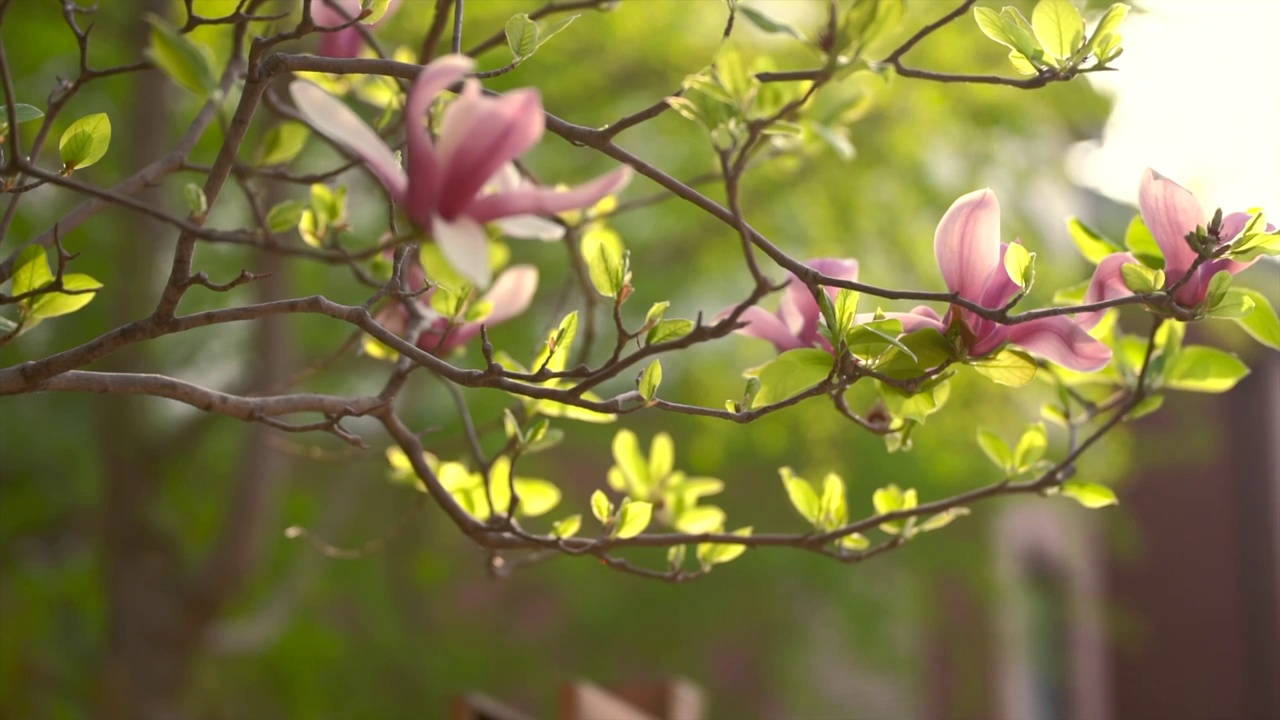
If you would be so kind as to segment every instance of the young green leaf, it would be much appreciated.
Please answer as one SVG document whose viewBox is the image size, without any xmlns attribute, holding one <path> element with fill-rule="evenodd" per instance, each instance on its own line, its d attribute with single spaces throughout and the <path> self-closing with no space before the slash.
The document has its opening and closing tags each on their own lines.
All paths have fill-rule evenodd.
<svg viewBox="0 0 1280 720">
<path fill-rule="evenodd" d="M 613 532 L 613 536 L 620 539 L 630 538 L 640 534 L 647 528 L 651 520 L 653 507 L 652 503 L 641 501 L 633 501 L 628 499 L 624 501 L 619 510 L 617 524 Z"/>
<path fill-rule="evenodd" d="M 13 277 L 12 292 L 15 296 L 28 293 L 48 285 L 53 279 L 53 275 L 49 265 L 44 248 L 37 244 L 25 248 L 18 256 Z"/>
<path fill-rule="evenodd" d="M 1032 13 L 1032 24 L 1036 38 L 1051 58 L 1064 61 L 1074 55 L 1084 42 L 1084 22 L 1079 12 L 1070 0 L 1039 0 Z"/>
<path fill-rule="evenodd" d="M 641 374 L 638 380 L 638 390 L 642 397 L 647 402 L 652 401 L 656 397 L 656 393 L 662 381 L 662 367 L 659 359 L 654 359 Z"/>
<path fill-rule="evenodd" d="M 1020 387 L 1029 383 L 1034 379 L 1038 368 L 1034 359 L 1024 351 L 1006 348 L 993 355 L 968 361 L 969 366 L 995 383 L 1012 387 Z"/>
<path fill-rule="evenodd" d="M 288 200 L 280 203 L 271 208 L 266 218 L 268 230 L 274 233 L 283 233 L 299 225 L 306 206 L 304 202 L 296 200 Z"/>
<path fill-rule="evenodd" d="M 1014 451 L 1014 466 L 1018 472 L 1025 472 L 1043 457 L 1047 448 L 1047 434 L 1043 423 L 1035 423 L 1026 430 L 1021 437 Z"/>
<path fill-rule="evenodd" d="M 38 107 L 23 103 L 13 103 L 16 123 L 21 124 L 43 117 L 44 113 Z M 7 136 L 9 129 L 8 114 L 0 107 L 0 140 Z"/>
<path fill-rule="evenodd" d="M 1141 216 L 1135 216 L 1127 228 L 1124 240 L 1125 247 L 1144 265 L 1150 268 L 1163 270 L 1164 266 L 1164 258 L 1159 246 L 1154 237 L 1143 221 Z"/>
<path fill-rule="evenodd" d="M 812 485 L 801 477 L 794 475 L 790 467 L 781 467 L 779 472 L 789 499 L 796 511 L 807 521 L 816 526 L 821 512 L 820 500 Z"/>
<path fill-rule="evenodd" d="M 726 514 L 721 508 L 714 506 L 693 506 L 680 513 L 673 524 L 674 528 L 680 532 L 690 534 L 699 534 L 715 532 L 722 528 L 726 519 Z"/>
<path fill-rule="evenodd" d="M 1005 268 L 1008 275 L 1024 292 L 1030 288 L 1034 278 L 1034 262 L 1035 254 L 1027 251 L 1023 245 L 1017 242 L 1008 244 L 1004 260 Z"/>
<path fill-rule="evenodd" d="M 207 49 L 192 42 L 188 36 L 180 34 L 159 16 L 148 14 L 145 19 L 152 27 L 149 46 L 145 53 L 160 70 L 181 86 L 201 97 L 210 96 L 218 87 L 213 61 Z"/>
<path fill-rule="evenodd" d="M 208 212 L 209 207 L 207 198 L 202 187 L 195 183 L 188 183 L 184 186 L 183 193 L 184 199 L 190 212 L 194 217 L 203 218 Z"/>
<path fill-rule="evenodd" d="M 60 155 L 66 173 L 93 165 L 105 155 L 111 140 L 111 121 L 105 113 L 97 113 L 80 118 L 69 126 L 62 134 L 59 144 Z"/>
<path fill-rule="evenodd" d="M 759 389 L 752 401 L 751 408 L 757 408 L 784 400 L 802 392 L 822 381 L 830 374 L 834 362 L 832 356 L 825 351 L 814 348 L 800 348 L 786 351 L 762 368 L 758 376 L 761 384 Z"/>
<path fill-rule="evenodd" d="M 774 19 L 754 7 L 746 5 L 739 5 L 737 11 L 753 25 L 762 31 L 769 34 L 785 34 L 800 40 L 807 42 L 807 38 L 797 29 L 789 24 Z"/>
<path fill-rule="evenodd" d="M 574 514 L 557 521 L 553 523 L 552 533 L 556 538 L 565 539 L 575 536 L 580 529 L 582 519 L 580 514 Z"/>
<path fill-rule="evenodd" d="M 620 236 L 613 230 L 606 228 L 593 228 L 585 233 L 582 239 L 581 250 L 583 258 L 587 264 L 591 281 L 597 292 L 603 296 L 616 298 L 627 283 L 626 251 Z"/>
<path fill-rule="evenodd" d="M 285 121 L 272 128 L 265 139 L 264 149 L 258 165 L 265 166 L 283 165 L 292 161 L 303 149 L 310 136 L 310 130 L 306 125 L 295 121 Z"/>
<path fill-rule="evenodd" d="M 977 440 L 984 453 L 995 465 L 1007 474 L 1012 473 L 1014 469 L 1013 453 L 1006 442 L 998 435 L 989 429 L 980 427 L 977 433 Z"/>
<path fill-rule="evenodd" d="M 819 526 L 825 530 L 831 530 L 842 526 L 846 523 L 848 515 L 844 480 L 836 473 L 828 473 L 824 478 L 822 486 L 822 493 L 819 503 Z"/>
<path fill-rule="evenodd" d="M 696 556 L 705 569 L 714 565 L 730 562 L 743 554 L 746 549 L 746 545 L 732 544 L 700 543 L 697 547 Z M 743 537 L 749 537 L 752 533 L 753 528 L 749 526 L 735 530 L 731 534 Z"/>
<path fill-rule="evenodd" d="M 662 319 L 647 333 L 646 344 L 651 345 L 676 340 L 685 336 L 692 332 L 694 325 L 693 321 L 686 319 Z"/>
<path fill-rule="evenodd" d="M 1166 372 L 1166 388 L 1196 392 L 1217 393 L 1225 392 L 1235 386 L 1237 382 L 1249 373 L 1249 368 L 1233 354 L 1205 346 L 1191 346 L 1183 349 L 1173 360 Z"/>
<path fill-rule="evenodd" d="M 970 514 L 969 509 L 964 507 L 954 507 L 934 515 L 919 524 L 918 529 L 922 532 L 927 532 L 937 530 L 948 525 L 956 519 Z"/>
<path fill-rule="evenodd" d="M 1091 509 L 1095 509 L 1118 504 L 1118 500 L 1113 490 L 1103 485 L 1079 481 L 1069 481 L 1062 484 L 1061 495 L 1075 500 L 1085 507 Z"/>
<path fill-rule="evenodd" d="M 75 312 L 89 303 L 96 295 L 95 291 L 103 287 L 102 283 L 86 274 L 71 273 L 62 275 L 62 285 L 64 290 L 73 292 L 52 292 L 39 295 L 31 299 L 28 308 L 28 315 L 33 319 L 42 320 Z"/>
<path fill-rule="evenodd" d="M 1152 268 L 1142 264 L 1134 263 L 1129 263 L 1121 266 L 1121 273 L 1126 287 L 1135 293 L 1143 294 L 1155 292 L 1163 288 L 1165 277 L 1162 270 Z"/>
<path fill-rule="evenodd" d="M 597 489 L 593 493 L 590 499 L 590 506 L 594 517 L 602 524 L 606 525 L 610 523 L 613 517 L 614 512 L 614 508 L 613 504 L 603 492 Z"/>
<path fill-rule="evenodd" d="M 1280 350 L 1280 319 L 1270 301 L 1265 294 L 1253 289 L 1243 288 L 1234 288 L 1233 292 L 1238 292 L 1252 300 L 1254 305 L 1253 310 L 1243 317 L 1234 318 L 1235 322 L 1252 337 L 1259 342 L 1274 349 Z"/>
<path fill-rule="evenodd" d="M 1093 54 L 1103 60 L 1107 58 L 1107 54 L 1101 50 L 1114 45 L 1118 47 L 1120 40 L 1119 28 L 1128 14 L 1129 7 L 1122 3 L 1115 3 L 1109 7 L 1099 21 L 1088 41 L 1084 55 Z"/>
<path fill-rule="evenodd" d="M 1107 256 L 1119 252 L 1123 252 L 1123 248 L 1086 225 L 1077 218 L 1072 217 L 1067 222 L 1068 233 L 1086 260 L 1096 265 Z M 1082 284 L 1087 288 L 1087 283 Z"/>
</svg>

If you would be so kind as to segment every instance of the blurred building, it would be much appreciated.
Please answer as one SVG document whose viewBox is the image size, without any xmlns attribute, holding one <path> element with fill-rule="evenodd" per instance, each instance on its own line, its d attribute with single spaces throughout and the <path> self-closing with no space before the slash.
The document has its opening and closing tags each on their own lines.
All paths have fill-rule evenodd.
<svg viewBox="0 0 1280 720">
<path fill-rule="evenodd" d="M 1256 361 L 1255 371 L 1230 394 L 1189 398 L 1181 411 L 1156 415 L 1138 425 L 1136 443 L 1179 458 L 1175 470 L 1140 471 L 1120 488 L 1123 518 L 1079 512 L 1068 506 L 1032 501 L 1007 504 L 992 531 L 998 583 L 993 603 L 958 585 L 951 588 L 932 648 L 925 716 L 933 720 L 1262 720 L 1280 718 L 1280 358 L 1270 353 Z M 1187 429 L 1164 426 L 1178 417 L 1190 418 L 1216 439 L 1196 462 L 1182 462 L 1183 452 L 1161 443 L 1185 442 Z"/>
</svg>

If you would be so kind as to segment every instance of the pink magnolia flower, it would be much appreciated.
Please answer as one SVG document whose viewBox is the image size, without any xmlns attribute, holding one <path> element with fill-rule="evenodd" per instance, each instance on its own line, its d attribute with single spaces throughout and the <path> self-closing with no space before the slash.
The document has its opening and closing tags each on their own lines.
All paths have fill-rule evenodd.
<svg viewBox="0 0 1280 720">
<path fill-rule="evenodd" d="M 352 26 L 334 32 L 322 33 L 318 49 L 319 55 L 337 58 L 353 58 L 358 57 L 365 41 L 358 27 Z M 312 20 L 318 28 L 328 28 L 339 27 L 349 22 L 348 18 L 344 16 L 324 0 L 312 0 Z M 358 17 L 361 11 L 361 0 L 333 0 L 352 18 Z M 398 8 L 401 0 L 391 0 L 383 16 L 369 26 L 375 27 L 388 19 Z"/>
<path fill-rule="evenodd" d="M 492 310 L 483 318 L 451 325 L 448 318 L 439 315 L 430 307 L 430 300 L 437 288 L 432 288 L 415 300 L 418 309 L 429 321 L 429 326 L 412 341 L 421 349 L 434 355 L 442 357 L 465 345 L 478 335 L 482 325 L 489 328 L 519 315 L 529 307 L 538 284 L 539 276 L 537 268 L 531 265 L 514 265 L 499 274 L 489 289 L 480 299 L 481 303 L 491 304 Z M 402 336 L 409 326 L 409 313 L 401 303 L 395 302 L 384 307 L 375 318 L 382 326 Z M 425 285 L 425 275 L 420 266 L 414 266 L 408 273 L 407 283 L 410 290 L 419 290 Z"/>
<path fill-rule="evenodd" d="M 1008 244 L 1000 242 L 1000 210 L 997 197 L 990 189 L 968 193 L 953 203 L 940 222 L 935 234 L 935 254 L 945 282 L 952 292 L 985 308 L 996 309 L 1004 306 L 1020 289 L 1005 270 L 1004 257 Z M 1011 325 L 1003 325 L 981 317 L 963 307 L 953 306 L 941 319 L 932 309 L 920 306 L 907 313 L 887 314 L 902 321 L 906 333 L 930 326 L 942 332 L 957 325 L 970 357 L 981 357 L 994 352 L 1007 343 L 1018 345 L 1064 367 L 1079 371 L 1095 371 L 1105 367 L 1112 353 L 1106 345 L 1093 338 L 1073 320 L 1065 316 L 1048 317 Z"/>
<path fill-rule="evenodd" d="M 831 343 L 819 333 L 821 314 L 818 303 L 805 284 L 794 275 L 790 275 L 790 282 L 784 290 L 777 313 L 771 313 L 757 306 L 750 307 L 740 315 L 739 320 L 747 324 L 735 331 L 740 334 L 768 340 L 781 352 L 793 349 L 816 347 L 832 352 Z M 826 276 L 853 281 L 858 277 L 858 262 L 853 259 L 822 258 L 810 260 L 806 264 Z M 838 288 L 826 287 L 826 291 L 833 300 L 838 293 Z"/>
<path fill-rule="evenodd" d="M 289 86 L 295 103 L 315 128 L 361 157 L 392 197 L 418 226 L 430 233 L 454 268 L 478 286 L 486 286 L 490 279 L 486 223 L 506 220 L 508 233 L 516 222 L 568 210 L 589 207 L 629 182 L 630 168 L 624 167 L 566 191 L 503 180 L 503 169 L 541 139 L 545 121 L 539 93 L 531 88 L 515 90 L 498 97 L 485 97 L 477 80 L 466 79 L 460 96 L 448 107 L 439 125 L 439 140 L 433 141 L 423 122 L 434 97 L 467 75 L 474 61 L 458 54 L 439 58 L 423 68 L 409 93 L 406 107 L 407 171 L 400 167 L 391 149 L 346 105 L 314 85 L 299 81 Z M 532 237 L 545 237 L 545 233 L 530 233 Z"/>
<path fill-rule="evenodd" d="M 1187 235 L 1208 226 L 1209 219 L 1200 203 L 1191 192 L 1148 167 L 1142 175 L 1139 192 L 1139 209 L 1144 222 L 1152 234 L 1164 257 L 1165 288 L 1171 287 L 1191 273 L 1191 277 L 1174 292 L 1176 302 L 1186 307 L 1195 307 L 1204 301 L 1210 281 L 1215 274 L 1224 270 L 1234 274 L 1250 266 L 1253 261 L 1241 263 L 1224 257 L 1208 260 L 1191 272 L 1191 267 L 1199 257 L 1186 240 Z M 1121 268 L 1125 265 L 1139 262 L 1131 253 L 1115 253 L 1104 258 L 1097 267 L 1083 302 L 1090 303 L 1131 295 L 1132 291 L 1125 285 Z M 1223 217 L 1218 236 L 1218 247 L 1232 242 L 1244 228 L 1250 218 L 1248 213 L 1236 212 Z M 1099 322 L 1105 311 L 1080 314 L 1077 319 L 1086 328 L 1092 327 Z M 1268 224 L 1266 232 L 1274 232 L 1274 227 Z"/>
</svg>

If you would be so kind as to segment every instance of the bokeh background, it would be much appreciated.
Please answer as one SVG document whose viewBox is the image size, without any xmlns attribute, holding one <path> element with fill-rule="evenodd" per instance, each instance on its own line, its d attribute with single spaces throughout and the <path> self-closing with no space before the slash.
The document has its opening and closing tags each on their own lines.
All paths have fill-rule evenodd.
<svg viewBox="0 0 1280 720">
<path fill-rule="evenodd" d="M 352 423 L 375 447 L 362 453 L 323 437 L 285 435 L 153 399 L 48 394 L 0 398 L 0 718 L 111 717 L 125 670 L 140 668 L 169 718 L 444 718 L 452 696 L 474 690 L 550 718 L 560 685 L 582 679 L 613 686 L 680 674 L 703 687 L 714 718 L 1250 719 L 1280 716 L 1280 366 L 1233 326 L 1194 331 L 1244 356 L 1256 372 L 1227 397 L 1169 397 L 1163 412 L 1108 438 L 1079 465 L 1082 475 L 1118 486 L 1121 507 L 1090 513 L 1065 500 L 999 501 L 892 554 L 852 568 L 784 549 L 752 552 L 695 584 L 672 586 L 612 572 L 590 560 L 566 558 L 494 580 L 484 555 L 432 509 L 404 520 L 414 492 L 388 481 L 382 439 L 371 424 Z M 1063 220 L 1073 214 L 1116 237 L 1130 220 L 1140 169 L 1150 165 L 1196 190 L 1209 206 L 1280 208 L 1277 3 L 1151 0 L 1129 19 L 1120 71 L 1034 91 L 890 79 L 848 134 L 857 154 L 847 161 L 819 144 L 757 168 L 743 187 L 748 219 L 787 251 L 799 257 L 857 256 L 865 279 L 881 285 L 941 289 L 930 242 L 937 219 L 957 195 L 988 185 L 1002 198 L 1006 239 L 1017 235 L 1040 254 L 1038 303 L 1091 271 L 1069 243 Z M 966 376 L 907 453 L 890 453 L 817 402 L 746 425 L 646 412 L 624 419 L 645 441 L 662 429 L 676 437 L 678 468 L 724 479 L 731 527 L 800 529 L 774 471 L 784 464 L 811 478 L 835 469 L 848 480 L 854 512 L 870 512 L 870 491 L 889 482 L 915 486 L 929 499 L 994 480 L 972 437 L 977 424 L 1011 435 L 1035 419 L 1049 386 L 1012 394 Z M 719 0 L 626 0 L 613 12 L 588 11 L 535 57 L 489 87 L 539 86 L 549 111 L 579 124 L 601 125 L 654 102 L 716 58 L 726 11 Z M 670 299 L 669 317 L 716 312 L 749 288 L 737 241 L 726 227 L 675 200 L 617 218 L 634 260 L 633 312 Z M 79 267 L 107 284 L 87 309 L 41 327 L 0 351 L 2 367 L 70 347 L 151 310 L 168 264 L 172 232 L 113 209 L 64 238 Z M 100 368 L 163 372 L 216 388 L 253 390 L 290 375 L 338 348 L 348 333 L 323 319 L 295 319 L 193 332 L 113 355 Z M 116 128 L 111 153 L 82 179 L 109 185 L 159 154 L 183 131 L 199 100 L 150 73 L 96 82 L 75 99 L 61 126 L 86 113 L 108 111 Z M 75 75 L 75 45 L 53 0 L 15 0 L 2 30 L 19 101 L 40 105 L 58 78 Z M 363 299 L 346 270 L 202 246 L 197 263 L 217 276 L 268 269 L 274 277 L 223 297 L 195 292 L 183 309 L 321 292 L 346 303 Z M 741 372 L 773 355 L 767 344 L 733 338 L 665 361 L 664 397 L 714 406 L 741 393 Z M 614 427 L 564 423 L 565 444 L 525 460 L 525 471 L 560 483 L 566 511 L 585 512 L 588 495 L 603 484 Z M 533 312 L 494 331 L 495 342 L 522 357 L 573 302 L 559 248 L 515 243 L 515 258 L 539 264 L 544 278 Z M 679 178 L 715 168 L 705 135 L 670 112 L 622 136 L 621 143 Z M 100 0 L 91 58 L 98 67 L 133 61 L 146 41 L 145 9 L 180 19 L 181 2 Z M 933 36 L 909 56 L 912 65 L 958 72 L 1006 72 L 1005 53 L 965 18 Z M 464 456 L 456 413 L 441 387 L 420 376 L 403 397 L 404 413 L 442 458 Z M 605 159 L 549 136 L 527 159 L 542 178 L 579 181 L 611 167 Z M 79 198 L 47 187 L 23 202 L 3 253 L 45 229 Z M 304 385 L 349 394 L 378 386 L 387 366 L 351 355 Z M 792 69 L 812 62 L 794 42 L 739 24 L 733 49 Z M 468 0 L 465 47 L 539 2 Z M 418 45 L 435 3 L 412 0 L 377 33 L 387 46 Z M 283 533 L 296 524 L 342 547 L 388 537 L 379 551 L 357 560 L 334 560 Z M 803 28 L 817 27 L 824 3 L 780 0 L 752 3 Z M 913 0 L 897 39 L 949 10 L 952 2 Z M 374 203 L 353 203 L 353 235 L 375 239 L 385 221 Z M 1280 300 L 1277 265 L 1261 264 L 1240 279 Z M 506 398 L 467 392 L 478 419 L 492 430 Z M 177 211 L 187 176 L 175 174 L 147 197 Z M 213 222 L 244 223 L 244 207 L 231 191 Z M 335 157 L 315 142 L 297 167 L 324 169 Z M 213 129 L 193 158 L 208 163 L 220 139 Z M 484 70 L 508 62 L 503 46 L 480 58 Z M 344 176 L 358 197 L 373 191 L 363 175 Z M 623 197 L 640 197 L 656 188 L 638 179 Z M 226 602 L 201 604 L 211 583 Z"/>
</svg>

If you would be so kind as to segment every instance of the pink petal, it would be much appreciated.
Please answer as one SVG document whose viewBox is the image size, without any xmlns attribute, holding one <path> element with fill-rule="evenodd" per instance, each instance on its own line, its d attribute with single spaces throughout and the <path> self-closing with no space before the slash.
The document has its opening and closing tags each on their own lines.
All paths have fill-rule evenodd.
<svg viewBox="0 0 1280 720">
<path fill-rule="evenodd" d="M 1206 222 L 1202 206 L 1191 192 L 1151 169 L 1146 169 L 1142 176 L 1139 193 L 1139 206 L 1142 217 L 1164 255 L 1167 284 L 1173 284 L 1182 278 L 1198 256 L 1187 243 L 1184 237 Z"/>
<path fill-rule="evenodd" d="M 506 270 L 496 278 L 492 287 L 485 295 L 483 299 L 493 303 L 493 309 L 488 316 L 478 321 L 461 323 L 453 329 L 443 343 L 438 342 L 435 349 L 441 356 L 463 346 L 480 333 L 481 326 L 491 328 L 522 313 L 530 305 L 538 283 L 538 271 L 533 265 L 516 265 Z"/>
<path fill-rule="evenodd" d="M 950 290 L 969 300 L 979 301 L 987 283 L 1000 260 L 1000 209 L 997 197 L 989 188 L 969 193 L 956 200 L 944 215 L 937 228 L 935 236 L 935 254 L 945 282 Z"/>
<path fill-rule="evenodd" d="M 807 344 L 820 338 L 818 331 L 818 324 L 821 313 L 819 305 L 804 283 L 792 275 L 789 283 L 780 302 L 778 315 L 791 332 Z M 805 264 L 822 274 L 829 277 L 851 281 L 856 280 L 858 273 L 858 262 L 853 259 L 829 258 L 810 259 Z M 824 288 L 833 301 L 840 289 L 828 286 Z"/>
<path fill-rule="evenodd" d="M 462 94 L 447 110 L 440 129 L 440 162 L 446 179 L 441 190 L 439 213 L 447 219 L 452 219 L 466 211 L 484 186 L 500 168 L 533 146 L 542 136 L 545 120 L 538 91 L 531 89 L 515 90 L 497 98 L 483 97 L 478 81 L 468 81 L 464 86 Z"/>
<path fill-rule="evenodd" d="M 757 306 L 753 306 L 746 309 L 739 317 L 739 322 L 746 322 L 745 326 L 735 331 L 736 333 L 769 341 L 781 352 L 807 346 L 790 332 L 778 317 Z"/>
<path fill-rule="evenodd" d="M 476 200 L 467 210 L 467 214 L 481 223 L 515 215 L 537 214 L 546 215 L 570 210 L 590 207 L 603 198 L 622 189 L 630 181 L 631 169 L 625 166 L 589 182 L 566 190 L 559 190 L 548 187 L 526 187 L 508 192 L 484 196 Z"/>
<path fill-rule="evenodd" d="M 1007 340 L 1068 369 L 1083 372 L 1093 372 L 1106 366 L 1112 355 L 1110 348 L 1092 337 L 1074 321 L 1064 316 L 1055 316 L 1002 327 L 1002 333 Z"/>
<path fill-rule="evenodd" d="M 1020 290 L 1020 286 L 1009 276 L 1004 261 L 1009 244 L 1001 242 L 998 262 L 984 283 L 982 294 L 978 301 L 981 306 L 988 308 L 1001 308 Z"/>
<path fill-rule="evenodd" d="M 462 276 L 479 288 L 487 287 L 491 279 L 491 271 L 489 263 L 488 236 L 483 226 L 468 217 L 461 217 L 452 223 L 436 216 L 431 224 L 431 233 L 446 259 Z"/>
<path fill-rule="evenodd" d="M 343 59 L 354 58 L 358 57 L 364 42 L 364 38 L 356 28 L 353 27 L 322 35 L 316 52 L 322 56 Z"/>
<path fill-rule="evenodd" d="M 1121 270 L 1124 265 L 1138 263 L 1137 259 L 1130 253 L 1114 253 L 1102 259 L 1095 270 L 1083 301 L 1086 304 L 1132 295 L 1133 293 L 1125 284 Z M 1092 311 L 1075 315 L 1075 321 L 1085 330 L 1094 328 L 1105 314 L 1106 310 Z"/>
<path fill-rule="evenodd" d="M 565 227 L 533 214 L 524 214 L 500 218 L 494 221 L 504 236 L 515 238 L 548 242 L 558 240 L 565 236 Z"/>
<path fill-rule="evenodd" d="M 493 303 L 493 311 L 482 321 L 487 325 L 491 326 L 509 319 L 524 312 L 530 305 L 537 287 L 539 279 L 538 269 L 532 265 L 523 264 L 512 266 L 501 273 L 483 299 Z"/>
<path fill-rule="evenodd" d="M 313 0 L 311 7 L 312 20 L 317 27 L 328 28 L 340 26 L 349 21 L 325 0 Z M 361 10 L 360 0 L 334 0 L 334 3 L 342 8 L 351 19 L 358 16 Z"/>
<path fill-rule="evenodd" d="M 357 115 L 343 103 L 312 83 L 301 81 L 296 81 L 290 84 L 290 92 L 295 104 L 303 115 L 316 130 L 337 144 L 348 149 L 364 161 L 372 173 L 398 203 L 403 201 L 409 183 L 391 150 L 373 130 Z"/>
<path fill-rule="evenodd" d="M 460 55 L 447 55 L 434 60 L 421 71 L 409 93 L 405 111 L 410 194 L 406 209 L 411 218 L 422 227 L 430 227 L 431 217 L 439 212 L 443 163 L 438 156 L 424 123 L 429 109 L 436 96 L 466 75 L 474 66 L 473 59 Z"/>
</svg>

